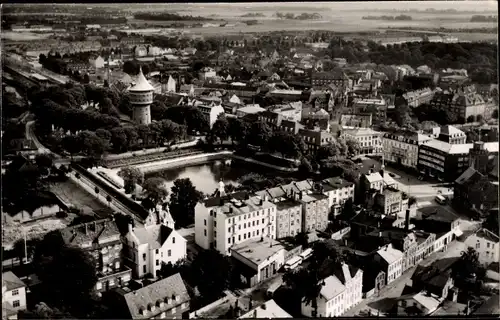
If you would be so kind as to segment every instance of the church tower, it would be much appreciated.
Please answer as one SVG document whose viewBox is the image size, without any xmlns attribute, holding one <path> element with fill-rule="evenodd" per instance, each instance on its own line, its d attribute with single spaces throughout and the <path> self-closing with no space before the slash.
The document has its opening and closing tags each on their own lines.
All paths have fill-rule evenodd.
<svg viewBox="0 0 500 320">
<path fill-rule="evenodd" d="M 133 121 L 138 124 L 145 124 L 147 125 L 151 123 L 151 117 L 150 106 L 153 101 L 153 95 L 154 89 L 145 77 L 143 73 L 141 68 L 137 77 L 136 81 L 128 90 L 130 98 L 130 101 L 133 107 Z"/>
</svg>

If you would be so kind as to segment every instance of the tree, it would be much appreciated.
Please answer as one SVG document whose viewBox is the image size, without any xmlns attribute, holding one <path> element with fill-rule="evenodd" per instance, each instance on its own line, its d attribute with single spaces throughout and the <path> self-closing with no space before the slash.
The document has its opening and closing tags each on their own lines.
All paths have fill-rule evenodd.
<svg viewBox="0 0 500 320">
<path fill-rule="evenodd" d="M 477 293 L 481 285 L 481 281 L 484 277 L 486 273 L 485 268 L 481 264 L 479 260 L 479 254 L 473 247 L 468 247 L 466 251 L 461 252 L 461 257 L 453 267 L 452 270 L 452 274 L 456 282 L 456 286 L 470 294 L 473 293 Z"/>
<path fill-rule="evenodd" d="M 346 139 L 346 142 L 348 149 L 349 154 L 354 156 L 359 154 L 361 150 L 361 149 L 360 145 L 358 141 L 353 139 Z"/>
<path fill-rule="evenodd" d="M 107 142 L 97 136 L 95 132 L 84 130 L 86 131 L 81 131 L 78 135 L 82 141 L 83 151 L 90 155 L 93 159 L 100 159 L 105 151 L 109 148 Z"/>
<path fill-rule="evenodd" d="M 87 252 L 75 247 L 69 247 L 64 244 L 58 230 L 47 234 L 35 249 L 34 264 L 35 268 L 35 272 L 41 281 L 42 290 L 50 300 L 50 304 L 56 307 L 65 309 L 76 315 L 80 315 L 84 314 L 91 304 L 91 296 L 97 281 L 96 266 L 92 257 Z"/>
<path fill-rule="evenodd" d="M 307 175 L 313 172 L 313 168 L 309 160 L 305 157 L 301 157 L 301 162 L 299 166 L 299 171 Z"/>
<path fill-rule="evenodd" d="M 62 141 L 62 145 L 64 149 L 70 153 L 72 159 L 75 154 L 77 154 L 82 151 L 83 147 L 82 140 L 80 136 L 76 135 L 68 135 L 63 137 Z"/>
<path fill-rule="evenodd" d="M 225 139 L 226 140 L 228 136 L 229 124 L 227 118 L 222 114 L 221 114 L 212 126 L 211 132 L 211 136 L 219 138 L 221 145 Z"/>
<path fill-rule="evenodd" d="M 125 61 L 123 65 L 123 72 L 124 72 L 132 76 L 134 76 L 138 74 L 139 72 L 139 65 L 137 61 L 135 60 L 127 60 L 129 61 Z"/>
<path fill-rule="evenodd" d="M 355 214 L 354 206 L 353 202 L 351 198 L 349 198 L 344 204 L 342 208 L 342 212 L 343 220 L 350 220 Z"/>
<path fill-rule="evenodd" d="M 35 161 L 38 167 L 43 170 L 48 171 L 52 168 L 53 164 L 53 159 L 51 155 L 49 154 L 44 154 L 46 153 L 42 154 L 38 154 L 35 158 Z"/>
<path fill-rule="evenodd" d="M 138 184 L 142 184 L 144 181 L 144 176 L 143 172 L 139 169 L 135 167 L 123 167 L 118 173 L 119 176 L 123 178 L 125 191 L 128 194 L 132 194 L 136 189 L 136 185 Z"/>
<path fill-rule="evenodd" d="M 169 208 L 170 213 L 178 226 L 179 227 L 186 227 L 194 222 L 194 210 L 197 203 L 202 198 L 202 194 L 198 191 L 196 189 L 189 178 L 179 179 L 174 181 L 174 184 L 171 189 Z"/>
<path fill-rule="evenodd" d="M 158 177 L 151 177 L 144 182 L 143 189 L 145 193 L 147 199 L 151 200 L 155 206 L 156 205 L 161 204 L 165 200 L 168 195 L 168 192 L 165 179 Z"/>
<path fill-rule="evenodd" d="M 245 140 L 247 136 L 249 130 L 249 126 L 248 123 L 239 118 L 229 118 L 228 121 L 228 134 L 233 144 L 236 141 L 240 142 Z"/>
<path fill-rule="evenodd" d="M 221 297 L 224 291 L 230 287 L 232 275 L 233 274 L 232 265 L 229 258 L 214 250 L 201 250 L 192 262 L 190 275 L 192 279 L 191 283 L 195 283 L 203 301 L 210 302 L 215 300 Z"/>
<path fill-rule="evenodd" d="M 118 127 L 111 129 L 111 140 L 110 140 L 114 150 L 118 152 L 122 152 L 126 150 L 127 150 L 128 143 L 128 139 L 123 127 Z"/>
<path fill-rule="evenodd" d="M 475 119 L 473 115 L 469 115 L 471 116 L 468 116 L 466 120 L 468 122 L 466 123 L 470 123 L 474 122 Z"/>
<path fill-rule="evenodd" d="M 491 210 L 483 223 L 483 227 L 499 236 L 499 224 L 498 220 L 499 218 L 499 214 L 498 210 Z"/>
</svg>

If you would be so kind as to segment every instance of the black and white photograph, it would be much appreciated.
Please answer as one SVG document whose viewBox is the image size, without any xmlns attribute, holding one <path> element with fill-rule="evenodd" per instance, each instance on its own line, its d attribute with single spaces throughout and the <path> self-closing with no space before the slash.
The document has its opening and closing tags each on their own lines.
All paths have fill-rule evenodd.
<svg viewBox="0 0 500 320">
<path fill-rule="evenodd" d="M 498 4 L 496 0 L 435 1 L 223 2 L 6 3 L 1 5 L 1 108 L 2 320 L 43 319 L 230 319 L 397 317 L 500 317 Z"/>
</svg>

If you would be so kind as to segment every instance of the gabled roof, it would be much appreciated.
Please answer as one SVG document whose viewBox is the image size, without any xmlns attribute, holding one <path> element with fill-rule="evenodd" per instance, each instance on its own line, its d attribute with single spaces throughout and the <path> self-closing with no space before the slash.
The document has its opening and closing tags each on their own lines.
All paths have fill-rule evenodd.
<svg viewBox="0 0 500 320">
<path fill-rule="evenodd" d="M 190 300 L 186 286 L 180 274 L 178 273 L 171 276 L 134 291 L 125 294 L 124 298 L 132 319 L 148 319 L 167 310 Z M 147 313 L 141 315 L 141 311 L 146 311 Z M 155 311 L 150 311 L 153 306 L 155 307 Z M 161 302 L 163 302 L 163 307 L 161 308 Z"/>
<path fill-rule="evenodd" d="M 139 244 L 149 244 L 150 249 L 158 249 L 162 247 L 164 243 L 168 238 L 173 231 L 173 229 L 161 224 L 157 224 L 139 228 L 134 228 L 133 232 L 139 241 Z"/>
<path fill-rule="evenodd" d="M 26 286 L 12 271 L 2 272 L 2 282 L 3 286 L 6 286 L 7 291 L 9 291 Z"/>
<path fill-rule="evenodd" d="M 377 251 L 378 254 L 390 265 L 403 257 L 403 253 L 399 250 L 393 248 L 392 245 L 387 245 L 387 246 Z"/>
<path fill-rule="evenodd" d="M 479 230 L 475 233 L 476 237 L 482 238 L 489 241 L 496 243 L 498 243 L 500 240 L 499 236 L 488 230 L 488 229 L 483 228 Z"/>
<path fill-rule="evenodd" d="M 260 318 L 264 319 L 283 318 L 294 318 L 280 307 L 273 299 L 267 301 L 262 305 L 254 309 L 239 317 L 239 319 L 246 318 Z"/>
<path fill-rule="evenodd" d="M 482 175 L 481 173 L 476 170 L 472 167 L 470 167 L 455 180 L 455 183 L 459 184 L 463 184 L 471 180 L 471 179 L 475 179 L 481 177 Z"/>
<path fill-rule="evenodd" d="M 328 301 L 334 298 L 346 290 L 346 288 L 342 282 L 341 282 L 336 276 L 332 275 L 323 280 L 325 284 L 323 285 L 321 289 L 320 294 L 322 296 Z"/>
<path fill-rule="evenodd" d="M 119 236 L 120 233 L 116 224 L 113 220 L 107 219 L 102 219 L 65 228 L 60 230 L 61 237 L 66 244 L 76 246 L 81 246 L 90 243 L 91 245 L 110 238 Z M 119 241 L 119 238 L 118 239 L 109 241 Z"/>
</svg>

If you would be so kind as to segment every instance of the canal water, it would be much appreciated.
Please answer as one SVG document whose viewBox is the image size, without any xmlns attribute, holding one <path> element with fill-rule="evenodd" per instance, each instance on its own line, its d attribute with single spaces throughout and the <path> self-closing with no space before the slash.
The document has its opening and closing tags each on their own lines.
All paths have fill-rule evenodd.
<svg viewBox="0 0 500 320">
<path fill-rule="evenodd" d="M 238 180 L 240 177 L 253 172 L 268 176 L 282 176 L 282 173 L 258 165 L 254 165 L 239 161 L 231 160 L 230 164 L 225 164 L 224 161 L 216 160 L 204 164 L 189 166 L 180 168 L 168 169 L 163 171 L 147 174 L 145 178 L 159 176 L 166 179 L 169 191 L 176 179 L 189 178 L 198 191 L 208 194 L 213 194 L 215 190 L 219 188 L 219 181 L 222 180 L 226 184 L 230 183 L 235 185 L 239 185 Z"/>
</svg>

